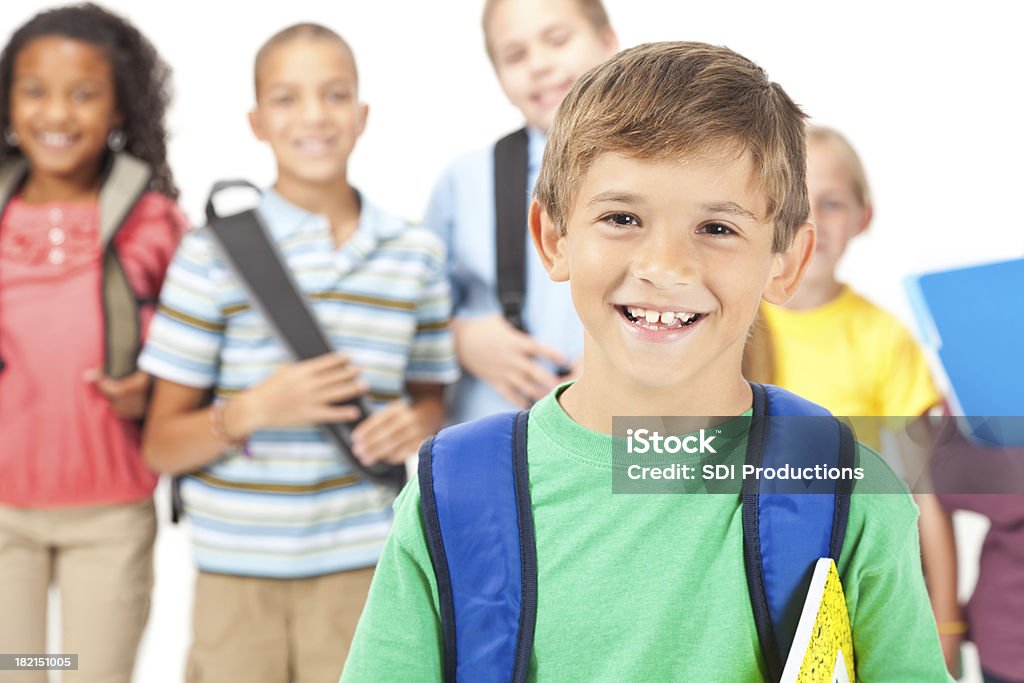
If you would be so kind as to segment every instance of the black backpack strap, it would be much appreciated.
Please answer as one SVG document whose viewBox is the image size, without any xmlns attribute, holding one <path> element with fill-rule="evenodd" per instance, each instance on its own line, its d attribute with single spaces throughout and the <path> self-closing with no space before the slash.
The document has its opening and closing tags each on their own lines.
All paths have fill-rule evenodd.
<svg viewBox="0 0 1024 683">
<path fill-rule="evenodd" d="M 527 411 L 516 413 L 501 413 L 443 430 L 420 448 L 419 479 L 424 530 L 437 585 L 442 631 L 444 679 L 447 683 L 484 681 L 525 683 L 529 670 L 537 611 L 537 560 L 527 467 Z"/>
<path fill-rule="evenodd" d="M 213 197 L 222 190 L 235 187 L 259 189 L 245 181 L 222 181 L 214 184 L 206 209 L 210 233 L 219 245 L 226 262 L 238 276 L 252 303 L 263 315 L 279 341 L 297 361 L 306 360 L 334 351 L 296 281 L 284 264 L 284 259 L 262 219 L 255 209 L 224 217 L 218 216 L 213 205 Z M 398 487 L 404 483 L 405 466 L 385 463 L 364 466 L 351 453 L 351 432 L 358 420 L 353 423 L 339 423 L 319 425 L 334 443 L 346 464 L 376 483 Z M 370 413 L 363 396 L 346 402 L 361 409 L 361 419 Z"/>
<path fill-rule="evenodd" d="M 529 487 L 529 476 L 527 450 L 528 411 L 517 414 L 513 444 L 513 452 L 517 513 L 519 524 L 521 563 L 521 607 L 513 683 L 526 683 L 528 675 L 536 624 L 538 592 L 538 574 L 535 531 Z"/>
<path fill-rule="evenodd" d="M 756 480 L 744 478 L 742 486 L 742 516 L 744 565 L 753 614 L 762 654 L 765 660 L 769 681 L 778 681 L 784 666 L 776 642 L 766 591 L 762 566 L 759 529 L 758 486 Z M 767 398 L 762 385 L 751 383 L 753 394 L 753 414 L 748 444 L 746 463 L 756 467 L 761 466 L 767 433 Z"/>
<path fill-rule="evenodd" d="M 522 310 L 525 299 L 526 228 L 528 217 L 528 137 L 526 129 L 522 128 L 500 139 L 494 146 L 495 227 L 496 279 L 498 297 L 505 317 L 515 328 L 523 330 Z"/>
<path fill-rule="evenodd" d="M 836 482 L 834 514 L 829 556 L 835 561 L 838 570 L 840 556 L 844 545 L 854 484 L 852 480 L 842 479 Z M 857 468 L 859 461 L 855 436 L 850 426 L 839 420 L 840 437 L 839 468 Z"/>
<path fill-rule="evenodd" d="M 170 488 L 170 520 L 172 524 L 178 524 L 184 515 L 184 506 L 180 490 L 181 481 L 182 475 L 175 475 L 171 477 Z"/>
</svg>

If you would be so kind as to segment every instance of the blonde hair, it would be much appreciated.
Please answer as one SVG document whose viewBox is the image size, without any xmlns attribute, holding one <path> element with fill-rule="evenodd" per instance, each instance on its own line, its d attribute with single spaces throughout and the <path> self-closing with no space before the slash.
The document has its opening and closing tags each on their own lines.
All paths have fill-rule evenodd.
<svg viewBox="0 0 1024 683">
<path fill-rule="evenodd" d="M 300 39 L 311 40 L 323 40 L 335 43 L 348 55 L 352 64 L 353 72 L 358 82 L 358 74 L 354 53 L 348 43 L 336 32 L 322 25 L 316 23 L 306 22 L 293 25 L 279 31 L 266 40 L 259 49 L 254 60 L 254 87 L 258 98 L 260 72 L 264 63 L 272 51 L 282 45 Z"/>
<path fill-rule="evenodd" d="M 773 251 L 787 249 L 797 229 L 807 218 L 809 211 L 805 173 L 805 115 L 778 84 L 771 82 L 762 68 L 728 48 L 692 42 L 650 43 L 626 50 L 580 77 L 559 108 L 550 134 L 534 196 L 563 233 L 582 179 L 595 159 L 601 154 L 614 152 L 638 159 L 660 161 L 726 150 L 739 156 L 749 154 L 755 169 L 755 178 L 767 197 L 767 215 L 759 219 L 774 222 Z"/>
<path fill-rule="evenodd" d="M 581 12 L 597 33 L 601 33 L 610 26 L 610 21 L 602 0 L 574 0 Z M 506 0 L 485 0 L 482 16 L 482 27 L 487 53 L 493 62 L 494 58 L 490 36 L 490 21 L 495 9 L 499 3 Z"/>
<path fill-rule="evenodd" d="M 843 156 L 850 175 L 855 196 L 862 207 L 867 207 L 872 205 L 870 190 L 866 174 L 861 159 L 847 138 L 836 130 L 825 126 L 809 125 L 807 129 L 807 143 L 828 143 L 833 145 Z"/>
</svg>

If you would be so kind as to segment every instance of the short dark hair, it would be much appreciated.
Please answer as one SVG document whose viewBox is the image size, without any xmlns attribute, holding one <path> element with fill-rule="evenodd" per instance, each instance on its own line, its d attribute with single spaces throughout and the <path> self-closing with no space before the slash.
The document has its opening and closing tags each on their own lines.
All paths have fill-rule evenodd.
<svg viewBox="0 0 1024 683">
<path fill-rule="evenodd" d="M 299 39 L 314 40 L 323 40 L 334 42 L 346 52 L 350 58 L 353 67 L 353 71 L 358 81 L 358 75 L 354 53 L 348 43 L 336 32 L 320 24 L 306 22 L 293 25 L 279 31 L 265 41 L 257 52 L 254 62 L 254 87 L 258 97 L 259 81 L 259 75 L 264 62 L 270 53 L 279 46 Z"/>
</svg>

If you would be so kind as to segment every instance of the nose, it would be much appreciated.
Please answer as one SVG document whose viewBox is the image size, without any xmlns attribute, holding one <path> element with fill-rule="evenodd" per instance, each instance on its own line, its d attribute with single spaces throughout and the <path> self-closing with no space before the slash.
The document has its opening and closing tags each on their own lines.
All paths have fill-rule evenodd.
<svg viewBox="0 0 1024 683">
<path fill-rule="evenodd" d="M 326 106 L 322 98 L 316 95 L 309 94 L 303 98 L 301 111 L 303 121 L 315 123 L 319 122 L 325 118 Z"/>
<path fill-rule="evenodd" d="M 651 231 L 638 245 L 632 261 L 634 277 L 645 282 L 658 289 L 666 290 L 678 286 L 692 284 L 698 279 L 701 268 L 701 259 L 695 244 L 685 236 L 668 229 Z"/>
<path fill-rule="evenodd" d="M 533 77 L 543 76 L 550 70 L 552 62 L 552 48 L 545 45 L 539 45 L 530 50 L 528 63 L 530 72 Z"/>
<path fill-rule="evenodd" d="M 51 124 L 62 122 L 68 117 L 69 105 L 67 98 L 58 93 L 51 93 L 45 100 L 42 112 L 46 122 Z"/>
</svg>

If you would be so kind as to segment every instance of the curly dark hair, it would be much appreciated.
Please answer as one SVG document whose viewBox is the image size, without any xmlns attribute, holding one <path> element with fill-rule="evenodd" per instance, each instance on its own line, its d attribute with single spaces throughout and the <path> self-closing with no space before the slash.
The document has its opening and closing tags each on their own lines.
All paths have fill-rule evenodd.
<svg viewBox="0 0 1024 683">
<path fill-rule="evenodd" d="M 13 34 L 0 56 L 0 130 L 6 130 L 10 124 L 10 96 L 14 63 L 20 51 L 36 38 L 59 36 L 90 44 L 102 50 L 108 56 L 114 76 L 116 105 L 124 118 L 123 130 L 126 136 L 126 151 L 148 163 L 154 170 L 150 188 L 176 199 L 179 193 L 167 161 L 167 132 L 165 128 L 165 114 L 171 98 L 171 69 L 161 58 L 149 40 L 125 19 L 94 4 L 87 3 L 48 10 L 36 15 Z M 0 163 L 21 155 L 21 150 L 10 145 L 0 135 Z"/>
</svg>

